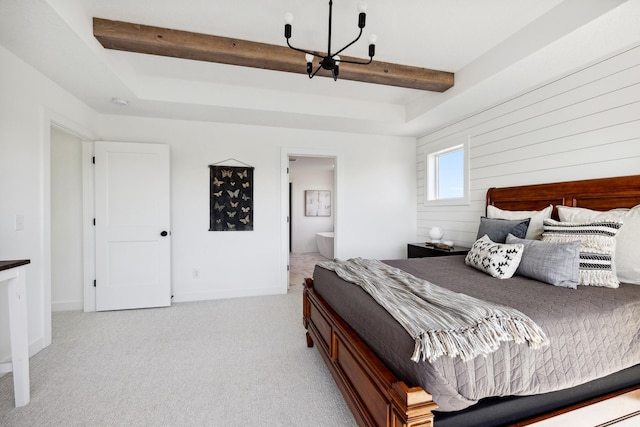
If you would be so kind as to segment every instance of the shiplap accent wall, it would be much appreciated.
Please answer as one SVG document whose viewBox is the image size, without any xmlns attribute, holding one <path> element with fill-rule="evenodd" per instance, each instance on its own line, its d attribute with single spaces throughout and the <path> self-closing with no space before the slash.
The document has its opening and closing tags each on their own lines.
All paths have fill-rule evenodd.
<svg viewBox="0 0 640 427">
<path fill-rule="evenodd" d="M 640 46 L 635 46 L 547 83 L 418 139 L 417 156 L 418 241 L 427 240 L 430 227 L 439 226 L 445 231 L 445 240 L 452 240 L 459 244 L 471 245 L 475 241 L 479 218 L 485 211 L 485 197 L 487 188 L 616 176 L 640 174 Z M 425 155 L 444 142 L 458 138 L 463 134 L 470 137 L 470 204 L 466 206 L 425 207 L 423 203 L 425 191 Z"/>
</svg>

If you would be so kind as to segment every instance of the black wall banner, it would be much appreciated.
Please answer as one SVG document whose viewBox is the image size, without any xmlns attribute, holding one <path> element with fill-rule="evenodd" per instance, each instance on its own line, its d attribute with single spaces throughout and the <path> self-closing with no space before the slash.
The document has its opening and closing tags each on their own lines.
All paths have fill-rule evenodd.
<svg viewBox="0 0 640 427">
<path fill-rule="evenodd" d="M 237 167 L 217 165 L 210 165 L 210 231 L 253 231 L 253 176 L 254 168 L 249 166 Z"/>
</svg>

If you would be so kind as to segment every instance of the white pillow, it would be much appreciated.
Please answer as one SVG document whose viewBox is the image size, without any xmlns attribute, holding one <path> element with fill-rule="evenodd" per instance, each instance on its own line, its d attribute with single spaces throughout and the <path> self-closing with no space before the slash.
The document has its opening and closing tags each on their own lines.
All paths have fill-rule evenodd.
<svg viewBox="0 0 640 427">
<path fill-rule="evenodd" d="M 551 205 L 539 211 L 515 211 L 503 210 L 494 206 L 490 205 L 487 208 L 487 218 L 494 218 L 514 220 L 518 220 L 530 218 L 530 223 L 526 235 L 526 239 L 540 240 L 543 230 L 543 220 L 551 217 L 553 206 Z"/>
<path fill-rule="evenodd" d="M 499 279 L 507 279 L 512 277 L 518 268 L 522 255 L 524 246 L 521 244 L 510 244 L 496 243 L 490 240 L 488 236 L 484 235 L 474 243 L 472 247 L 467 254 L 465 260 L 466 264 Z"/>
<path fill-rule="evenodd" d="M 610 220 L 624 223 L 616 236 L 616 243 L 615 262 L 618 280 L 624 283 L 640 284 L 640 204 L 630 209 L 621 208 L 603 212 L 584 208 L 563 206 L 557 205 L 560 220 L 570 222 L 581 222 Z"/>
</svg>

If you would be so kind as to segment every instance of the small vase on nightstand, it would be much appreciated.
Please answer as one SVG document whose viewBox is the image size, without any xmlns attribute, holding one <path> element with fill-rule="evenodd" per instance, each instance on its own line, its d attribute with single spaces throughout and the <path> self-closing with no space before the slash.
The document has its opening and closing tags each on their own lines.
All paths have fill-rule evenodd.
<svg viewBox="0 0 640 427">
<path fill-rule="evenodd" d="M 442 231 L 439 227 L 432 227 L 429 232 L 429 236 L 432 242 L 436 243 L 441 241 L 444 235 Z"/>
</svg>

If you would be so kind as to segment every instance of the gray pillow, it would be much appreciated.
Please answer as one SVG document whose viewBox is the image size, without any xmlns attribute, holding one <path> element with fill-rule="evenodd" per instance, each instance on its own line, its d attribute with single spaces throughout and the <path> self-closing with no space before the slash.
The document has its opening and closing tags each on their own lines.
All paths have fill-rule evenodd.
<svg viewBox="0 0 640 427">
<path fill-rule="evenodd" d="M 516 220 L 494 219 L 490 219 L 483 216 L 480 219 L 480 224 L 476 239 L 480 238 L 484 235 L 488 236 L 490 240 L 496 243 L 505 243 L 507 235 L 510 233 L 516 237 L 525 238 L 530 220 L 530 218 Z"/>
<path fill-rule="evenodd" d="M 527 240 L 519 238 L 509 234 L 506 239 L 507 244 L 524 244 L 522 259 L 515 274 L 527 277 L 556 286 L 576 289 L 580 281 L 580 241 L 573 241 L 565 243 L 553 243 L 534 240 Z"/>
</svg>

